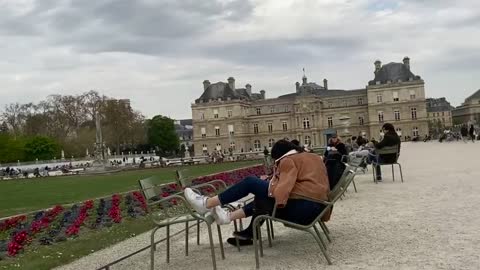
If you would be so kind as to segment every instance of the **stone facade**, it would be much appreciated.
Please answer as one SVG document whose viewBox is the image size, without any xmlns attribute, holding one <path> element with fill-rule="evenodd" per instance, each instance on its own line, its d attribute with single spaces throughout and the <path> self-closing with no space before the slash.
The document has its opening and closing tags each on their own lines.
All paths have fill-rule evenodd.
<svg viewBox="0 0 480 270">
<path fill-rule="evenodd" d="M 402 137 L 422 136 L 428 133 L 427 115 L 425 99 L 424 82 L 420 77 L 411 73 L 409 60 L 406 56 L 403 63 L 390 63 L 382 66 L 380 61 L 375 62 L 375 79 L 369 82 L 367 87 L 351 90 L 329 89 L 327 79 L 321 85 L 311 82 L 304 76 L 301 83 L 295 83 L 295 92 L 275 98 L 266 98 L 266 92 L 253 93 L 251 84 L 239 89 L 235 88 L 235 79 L 231 77 L 225 82 L 210 84 L 209 80 L 204 81 L 204 93 L 192 105 L 192 113 L 194 132 L 195 155 L 199 155 L 216 150 L 227 151 L 230 147 L 235 152 L 261 151 L 265 147 L 269 148 L 279 139 L 297 139 L 303 144 L 311 146 L 324 146 L 331 135 L 336 133 L 345 138 L 362 134 L 368 138 L 379 138 L 382 125 L 387 122 L 393 123 Z"/>
<path fill-rule="evenodd" d="M 455 108 L 446 100 L 445 96 L 441 98 L 430 98 L 426 99 L 427 109 L 427 117 L 431 127 L 438 126 L 445 128 L 449 128 L 453 126 L 452 117 L 452 110 Z"/>
<path fill-rule="evenodd" d="M 455 125 L 464 124 L 472 124 L 476 125 L 480 124 L 480 89 L 473 94 L 469 97 L 465 99 L 464 103 L 456 108 L 452 112 L 453 122 Z"/>
</svg>

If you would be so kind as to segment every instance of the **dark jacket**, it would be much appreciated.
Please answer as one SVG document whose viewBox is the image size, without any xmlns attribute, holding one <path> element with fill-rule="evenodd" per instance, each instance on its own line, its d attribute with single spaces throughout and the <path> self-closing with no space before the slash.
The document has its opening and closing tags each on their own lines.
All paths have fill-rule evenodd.
<svg viewBox="0 0 480 270">
<path fill-rule="evenodd" d="M 470 136 L 474 136 L 474 134 L 475 130 L 473 126 L 471 126 L 469 132 Z"/>
<path fill-rule="evenodd" d="M 398 154 L 400 154 L 401 141 L 400 138 L 397 133 L 393 131 L 390 131 L 386 133 L 385 134 L 382 141 L 378 143 L 375 143 L 375 148 L 377 149 L 381 149 L 385 147 L 393 146 L 398 145 Z M 397 156 L 394 154 L 388 154 L 384 155 L 381 155 L 380 158 L 383 162 L 387 163 L 396 162 Z"/>
<path fill-rule="evenodd" d="M 464 126 L 462 127 L 460 132 L 463 137 L 467 136 L 468 134 L 468 130 L 466 126 Z"/>
<path fill-rule="evenodd" d="M 343 156 L 348 154 L 345 144 L 339 143 L 335 146 L 331 144 L 327 145 L 330 147 L 335 147 L 338 151 L 330 151 L 326 150 L 324 154 L 325 158 L 324 159 L 330 186 L 332 190 L 336 185 L 340 179 L 345 169 L 345 164 L 341 161 Z"/>
</svg>

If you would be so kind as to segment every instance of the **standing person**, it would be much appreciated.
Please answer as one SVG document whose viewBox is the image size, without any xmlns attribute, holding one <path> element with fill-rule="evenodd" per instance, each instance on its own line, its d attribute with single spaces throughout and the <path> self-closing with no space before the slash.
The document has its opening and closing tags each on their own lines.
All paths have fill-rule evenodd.
<svg viewBox="0 0 480 270">
<path fill-rule="evenodd" d="M 475 130 L 473 124 L 470 126 L 469 134 L 472 141 L 473 142 L 475 142 Z"/>
<path fill-rule="evenodd" d="M 462 139 L 465 143 L 467 143 L 468 137 L 468 130 L 466 125 L 462 125 L 460 132 Z"/>
<path fill-rule="evenodd" d="M 392 124 L 387 123 L 383 125 L 382 130 L 384 136 L 381 142 L 374 142 L 375 149 L 381 149 L 385 147 L 394 146 L 398 145 L 398 150 L 400 154 L 400 149 L 401 141 Z M 379 156 L 378 158 L 376 154 L 370 154 L 369 159 L 370 161 L 383 162 L 389 163 L 390 162 L 395 162 L 397 158 L 397 154 L 388 154 Z M 377 181 L 382 181 L 381 166 L 377 165 L 375 169 L 376 173 L 376 177 Z"/>
<path fill-rule="evenodd" d="M 253 221 L 257 215 L 272 214 L 274 206 L 277 205 L 276 217 L 296 223 L 306 225 L 310 223 L 323 211 L 325 205 L 301 198 L 304 197 L 319 200 L 328 200 L 329 189 L 328 178 L 320 156 L 309 153 L 303 153 L 303 149 L 286 140 L 281 140 L 275 143 L 270 153 L 275 162 L 275 167 L 273 177 L 269 182 L 255 177 L 248 177 L 214 197 L 207 197 L 196 193 L 190 188 L 185 188 L 185 197 L 192 207 L 199 214 L 211 213 L 219 225 L 229 224 L 234 220 L 251 216 Z M 242 208 L 231 213 L 224 210 L 220 206 L 234 202 L 245 197 L 250 194 L 254 194 L 254 204 L 248 204 Z M 243 240 L 243 245 L 253 245 L 253 228 L 252 223 L 244 230 L 234 234 L 238 239 Z M 231 244 L 235 244 L 235 238 L 226 241 Z"/>
</svg>

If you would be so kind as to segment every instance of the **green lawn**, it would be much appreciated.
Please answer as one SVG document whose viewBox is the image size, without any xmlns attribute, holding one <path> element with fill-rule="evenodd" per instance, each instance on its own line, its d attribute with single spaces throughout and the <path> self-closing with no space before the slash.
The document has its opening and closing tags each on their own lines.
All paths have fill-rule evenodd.
<svg viewBox="0 0 480 270">
<path fill-rule="evenodd" d="M 155 176 L 163 182 L 170 182 L 175 180 L 175 174 L 174 173 L 177 168 L 171 168 L 148 169 L 142 170 L 121 172 L 109 175 L 56 177 L 22 180 L 0 181 L 0 217 L 8 216 L 46 208 L 58 204 L 67 204 L 109 195 L 114 193 L 127 191 L 138 188 L 138 180 L 144 178 L 151 176 Z M 194 176 L 200 176 L 247 166 L 258 163 L 260 161 L 249 161 L 247 162 L 240 162 L 211 165 L 198 165 L 188 167 L 189 175 Z"/>
</svg>

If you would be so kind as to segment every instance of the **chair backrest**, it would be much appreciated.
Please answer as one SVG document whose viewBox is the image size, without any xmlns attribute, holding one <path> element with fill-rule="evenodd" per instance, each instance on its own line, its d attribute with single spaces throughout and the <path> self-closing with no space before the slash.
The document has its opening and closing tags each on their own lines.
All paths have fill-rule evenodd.
<svg viewBox="0 0 480 270">
<path fill-rule="evenodd" d="M 157 195 L 155 191 L 156 184 L 155 186 L 154 182 L 154 178 L 153 177 L 149 177 L 149 178 L 139 180 L 139 184 L 142 192 L 147 201 L 149 201 L 156 197 Z"/>
<path fill-rule="evenodd" d="M 395 146 L 387 146 L 380 149 L 376 149 L 377 154 L 381 155 L 390 154 L 396 154 L 398 155 L 399 150 L 399 146 L 397 145 L 393 145 Z"/>
<path fill-rule="evenodd" d="M 355 172 L 352 166 L 347 166 L 344 171 L 338 183 L 337 184 L 334 189 L 329 192 L 328 197 L 330 202 L 335 202 L 341 197 L 348 187 L 353 180 L 355 175 Z"/>
<path fill-rule="evenodd" d="M 270 156 L 265 156 L 264 161 L 264 165 L 266 169 L 266 174 L 269 175 L 273 173 L 274 161 L 272 157 Z"/>
<path fill-rule="evenodd" d="M 192 185 L 192 178 L 187 176 L 189 172 L 188 169 L 179 169 L 181 170 L 176 170 L 176 182 L 180 187 L 184 188 Z"/>
<path fill-rule="evenodd" d="M 363 163 L 366 158 L 365 156 L 358 157 L 354 156 L 350 156 L 348 159 L 348 165 L 353 166 L 351 167 L 357 168 Z"/>
</svg>

